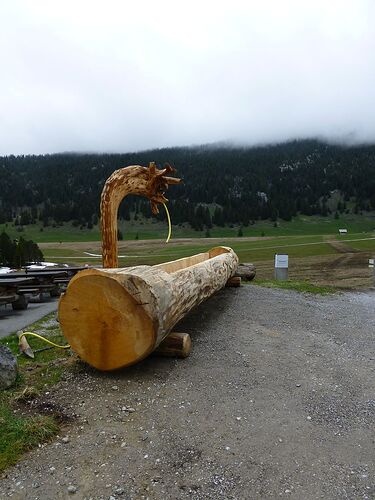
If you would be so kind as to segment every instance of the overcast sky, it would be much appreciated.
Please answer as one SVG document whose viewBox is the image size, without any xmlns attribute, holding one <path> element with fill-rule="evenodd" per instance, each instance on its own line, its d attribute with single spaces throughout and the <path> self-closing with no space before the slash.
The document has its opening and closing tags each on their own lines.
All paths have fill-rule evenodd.
<svg viewBox="0 0 375 500">
<path fill-rule="evenodd" d="M 375 142 L 375 0 L 273 0 L 223 1 L 63 0 L 0 0 L 0 154 L 42 153 L 68 151 L 106 151 L 123 152 L 159 147 L 229 141 L 250 144 L 278 141 L 299 137 L 316 136 L 353 142 Z"/>
</svg>

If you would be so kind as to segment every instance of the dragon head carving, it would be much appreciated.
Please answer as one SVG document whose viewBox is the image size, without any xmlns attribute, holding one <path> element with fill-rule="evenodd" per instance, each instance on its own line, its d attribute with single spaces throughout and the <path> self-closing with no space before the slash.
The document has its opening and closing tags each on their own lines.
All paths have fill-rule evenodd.
<svg viewBox="0 0 375 500">
<path fill-rule="evenodd" d="M 151 210 L 154 215 L 158 213 L 158 204 L 167 202 L 168 201 L 164 194 L 170 184 L 178 184 L 183 181 L 178 178 L 168 176 L 168 174 L 173 174 L 176 170 L 167 163 L 163 169 L 158 169 L 153 161 L 146 167 L 135 165 L 119 169 L 112 173 L 105 183 L 101 196 L 101 202 L 100 206 L 101 214 L 101 227 L 103 247 L 103 267 L 117 267 L 118 262 L 117 255 L 117 213 L 119 205 L 124 197 L 128 194 L 134 194 L 146 197 L 150 200 Z"/>
<path fill-rule="evenodd" d="M 147 192 L 145 195 L 149 198 L 151 206 L 152 213 L 156 215 L 159 211 L 158 208 L 158 204 L 167 202 L 168 200 L 164 195 L 170 184 L 178 184 L 182 182 L 181 179 L 173 177 L 168 176 L 167 174 L 172 174 L 176 172 L 176 171 L 170 164 L 166 163 L 165 168 L 161 169 L 157 169 L 154 162 L 150 162 L 147 172 L 149 178 L 147 185 Z"/>
</svg>

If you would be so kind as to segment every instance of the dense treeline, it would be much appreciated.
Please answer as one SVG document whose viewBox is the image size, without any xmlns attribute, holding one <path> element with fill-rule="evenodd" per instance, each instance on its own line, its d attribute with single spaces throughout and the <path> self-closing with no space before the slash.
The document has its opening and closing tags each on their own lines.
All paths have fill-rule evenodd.
<svg viewBox="0 0 375 500">
<path fill-rule="evenodd" d="M 19 268 L 31 262 L 41 262 L 43 259 L 43 254 L 36 243 L 30 240 L 26 240 L 21 237 L 17 240 L 12 240 L 4 231 L 0 235 L 0 265 Z"/>
<path fill-rule="evenodd" d="M 188 222 L 196 229 L 231 223 L 246 225 L 257 219 L 289 219 L 298 213 L 326 215 L 335 212 L 354 211 L 375 210 L 375 146 L 363 146 L 350 147 L 326 144 L 313 140 L 306 140 L 252 148 L 214 147 L 168 148 L 129 154 L 62 154 L 38 156 L 9 156 L 0 158 L 0 222 L 12 221 L 21 226 L 40 220 L 45 225 L 70 221 L 77 225 L 86 225 L 90 228 L 98 222 L 100 194 L 105 180 L 115 169 L 132 164 L 148 165 L 149 161 L 155 161 L 160 165 L 170 161 L 178 170 L 178 175 L 184 179 L 184 185 L 173 187 L 170 193 L 170 207 L 173 212 L 174 223 Z M 147 200 L 130 196 L 120 208 L 120 217 L 129 219 L 130 213 L 151 216 Z M 331 202 L 333 192 L 338 193 L 335 207 Z"/>
</svg>

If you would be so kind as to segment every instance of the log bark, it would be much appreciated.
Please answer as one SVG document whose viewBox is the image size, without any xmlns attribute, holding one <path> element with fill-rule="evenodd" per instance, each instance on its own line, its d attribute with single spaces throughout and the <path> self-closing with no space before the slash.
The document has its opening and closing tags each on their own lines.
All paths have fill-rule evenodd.
<svg viewBox="0 0 375 500">
<path fill-rule="evenodd" d="M 100 370 L 112 370 L 133 364 L 149 355 L 162 341 L 177 323 L 192 309 L 224 286 L 229 278 L 235 273 L 238 263 L 237 255 L 228 247 L 216 247 L 205 253 L 199 254 L 183 259 L 154 266 L 141 266 L 118 269 L 90 269 L 82 271 L 72 278 L 65 294 L 61 297 L 59 305 L 59 320 L 64 334 L 73 349 L 81 358 Z"/>
<path fill-rule="evenodd" d="M 189 356 L 191 349 L 191 339 L 189 333 L 184 333 L 172 332 L 163 340 L 155 350 L 153 354 L 160 356 L 168 357 L 172 357 L 185 358 Z"/>
</svg>

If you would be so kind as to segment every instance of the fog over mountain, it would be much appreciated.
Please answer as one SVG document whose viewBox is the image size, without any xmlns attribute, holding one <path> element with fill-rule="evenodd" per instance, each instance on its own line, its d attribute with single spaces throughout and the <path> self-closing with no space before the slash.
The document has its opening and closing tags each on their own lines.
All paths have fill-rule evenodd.
<svg viewBox="0 0 375 500">
<path fill-rule="evenodd" d="M 6 0 L 0 3 L 2 26 L 0 31 L 2 74 L 0 81 L 0 155 L 65 151 L 92 151 L 125 152 L 151 148 L 225 141 L 248 145 L 288 140 L 292 138 L 315 137 L 352 144 L 375 141 L 375 3 L 371 0 L 282 0 L 232 1 L 146 2 L 67 0 L 63 3 L 44 0 Z"/>
</svg>

